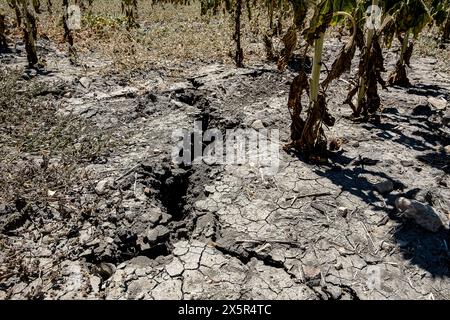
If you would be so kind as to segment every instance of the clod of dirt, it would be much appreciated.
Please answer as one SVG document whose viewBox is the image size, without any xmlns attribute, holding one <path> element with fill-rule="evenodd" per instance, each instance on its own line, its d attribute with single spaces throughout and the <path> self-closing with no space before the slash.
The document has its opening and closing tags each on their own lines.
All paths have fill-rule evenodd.
<svg viewBox="0 0 450 320">
<path fill-rule="evenodd" d="M 88 89 L 91 85 L 92 81 L 93 80 L 87 77 L 82 77 L 78 80 L 81 85 L 86 89 Z"/>
<path fill-rule="evenodd" d="M 313 266 L 305 265 L 301 268 L 303 269 L 303 273 L 305 280 L 308 284 L 312 286 L 316 286 L 320 284 L 321 274 L 321 269 Z"/>
<path fill-rule="evenodd" d="M 115 180 L 111 178 L 107 178 L 98 182 L 95 188 L 95 190 L 98 195 L 102 195 L 108 192 L 108 189 L 113 186 L 114 181 Z"/>
<path fill-rule="evenodd" d="M 437 232 L 444 224 L 440 217 L 431 206 L 423 204 L 419 202 L 414 200 L 410 200 L 403 197 L 398 197 L 395 202 L 396 208 L 406 217 L 415 221 L 419 225 L 425 229 L 432 232 Z"/>
<path fill-rule="evenodd" d="M 403 165 L 401 166 L 408 167 L 412 167 L 414 165 L 413 161 L 409 160 L 402 160 L 399 162 Z"/>
</svg>

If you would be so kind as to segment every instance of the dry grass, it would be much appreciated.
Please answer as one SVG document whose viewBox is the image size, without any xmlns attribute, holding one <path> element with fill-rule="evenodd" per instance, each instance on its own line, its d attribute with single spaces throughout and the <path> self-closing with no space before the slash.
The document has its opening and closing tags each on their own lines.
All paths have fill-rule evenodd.
<svg viewBox="0 0 450 320">
<path fill-rule="evenodd" d="M 93 55 L 111 62 L 111 67 L 118 71 L 144 70 L 151 65 L 157 66 L 184 67 L 191 64 L 218 62 L 233 64 L 232 55 L 234 46 L 232 38 L 233 30 L 233 19 L 228 15 L 200 16 L 200 1 L 193 1 L 190 5 L 152 4 L 152 0 L 139 0 L 138 21 L 141 27 L 127 32 L 125 26 L 125 20 L 121 11 L 121 0 L 95 0 L 92 8 L 83 12 L 82 29 L 75 32 L 75 45 L 79 53 Z M 256 7 L 253 11 L 253 18 L 249 21 L 245 13 L 243 18 L 242 38 L 246 65 L 262 62 L 265 58 L 263 35 L 268 31 L 268 19 L 266 9 Z M 53 5 L 53 14 L 49 15 L 46 10 L 46 3 L 42 2 L 43 13 L 39 16 L 39 33 L 56 42 L 62 50 L 66 50 L 64 42 L 61 22 L 62 0 L 54 0 Z M 445 72 L 450 68 L 446 62 L 450 56 L 450 50 L 440 49 L 434 34 L 424 32 L 417 43 L 415 54 L 436 57 Z M 14 15 L 11 9 L 2 1 L 0 9 L 6 11 L 11 21 Z M 19 30 L 14 30 L 9 38 L 20 38 Z M 284 20 L 285 30 L 290 22 Z"/>
<path fill-rule="evenodd" d="M 422 33 L 420 34 L 418 39 L 416 42 L 412 59 L 414 59 L 414 55 L 425 57 L 432 57 L 437 59 L 437 69 L 445 73 L 450 73 L 450 45 L 442 47 L 440 43 L 440 36 L 438 33 L 436 27 L 431 29 L 427 29 Z"/>
<path fill-rule="evenodd" d="M 157 4 L 153 6 L 150 1 L 139 1 L 139 15 L 138 22 L 141 27 L 127 32 L 125 25 L 125 21 L 121 11 L 121 0 L 96 0 L 91 10 L 85 11 L 82 17 L 82 29 L 75 32 L 75 45 L 79 53 L 94 54 L 100 58 L 111 62 L 112 67 L 119 70 L 129 70 L 144 69 L 150 65 L 175 66 L 182 66 L 191 63 L 204 63 L 219 62 L 233 64 L 232 54 L 234 46 L 232 38 L 233 30 L 233 20 L 230 15 L 200 16 L 200 2 L 195 2 L 190 5 Z M 251 22 L 246 15 L 243 16 L 243 42 L 245 62 L 251 64 L 264 60 L 265 53 L 262 38 L 268 27 L 267 14 L 265 10 L 258 8 L 253 11 L 253 16 Z M 56 42 L 62 50 L 66 50 L 63 38 L 63 33 L 60 19 L 62 12 L 61 0 L 56 0 L 54 4 L 53 15 L 48 14 L 44 3 L 42 4 L 43 12 L 39 17 L 39 34 Z M 20 39 L 20 30 L 14 30 L 10 38 Z M 2 4 L 12 22 L 13 12 Z"/>
<path fill-rule="evenodd" d="M 0 90 L 2 94 L 0 98 L 0 130 L 0 169 L 2 173 L 0 177 L 0 203 L 9 203 L 19 198 L 26 199 L 27 204 L 48 199 L 48 191 L 66 191 L 83 180 L 76 169 L 83 163 L 89 163 L 105 155 L 112 145 L 109 133 L 98 129 L 87 121 L 82 119 L 64 116 L 58 116 L 57 111 L 59 107 L 49 92 L 58 92 L 58 86 L 54 84 L 47 85 L 33 80 L 23 81 L 19 73 L 12 71 L 0 71 Z"/>
</svg>

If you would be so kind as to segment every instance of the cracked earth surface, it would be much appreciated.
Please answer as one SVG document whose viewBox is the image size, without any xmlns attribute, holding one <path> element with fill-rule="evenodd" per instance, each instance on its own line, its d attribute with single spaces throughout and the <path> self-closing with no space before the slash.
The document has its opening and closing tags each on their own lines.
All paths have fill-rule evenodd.
<svg viewBox="0 0 450 320">
<path fill-rule="evenodd" d="M 52 47 L 47 60 L 52 73 L 36 77 L 35 81 L 62 83 L 70 94 L 52 97 L 60 102 L 59 117 L 74 116 L 87 118 L 102 130 L 112 130 L 112 136 L 121 141 L 105 161 L 80 168 L 88 171 L 92 182 L 89 187 L 78 190 L 77 203 L 91 205 L 94 213 L 88 218 L 73 214 L 68 218 L 58 213 L 57 205 L 50 209 L 53 215 L 44 215 L 32 223 L 25 221 L 1 234 L 6 247 L 29 263 L 38 265 L 38 276 L 25 280 L 13 274 L 2 276 L 0 298 L 26 298 L 37 294 L 50 299 L 91 298 L 124 299 L 446 299 L 450 298 L 448 209 L 450 196 L 448 172 L 448 154 L 438 156 L 441 149 L 449 144 L 448 129 L 449 109 L 435 110 L 428 103 L 429 96 L 441 95 L 450 101 L 450 76 L 441 74 L 433 68 L 433 59 L 416 58 L 409 75 L 415 86 L 407 90 L 396 88 L 380 91 L 384 108 L 381 124 L 356 124 L 339 115 L 351 112 L 342 103 L 347 84 L 339 81 L 333 85 L 329 94 L 331 111 L 337 116 L 337 124 L 327 132 L 329 137 L 344 137 L 346 142 L 341 150 L 333 153 L 329 164 L 320 166 L 306 163 L 281 149 L 289 137 L 289 114 L 286 106 L 290 83 L 296 72 L 278 73 L 273 66 L 260 66 L 238 70 L 219 65 L 186 69 L 184 77 L 173 77 L 168 70 L 154 70 L 125 80 L 113 75 L 101 75 L 71 65 Z M 266 129 L 280 129 L 280 141 L 275 141 L 280 152 L 279 168 L 274 175 L 265 175 L 263 169 L 250 163 L 207 166 L 205 163 L 182 168 L 171 163 L 172 132 L 177 129 L 190 129 L 198 119 L 207 127 L 221 129 L 250 128 L 259 120 Z M 394 206 L 394 199 L 402 194 L 422 201 L 430 193 L 443 225 L 438 232 L 429 232 L 398 214 Z M 374 184 L 387 179 L 394 182 L 394 190 L 386 196 L 374 191 Z M 24 56 L 10 55 L 9 67 L 24 64 Z M 12 253 L 6 249 L 0 256 L 0 263 L 6 265 Z M 91 82 L 87 89 L 81 84 L 80 78 L 88 78 Z M 361 165 L 356 162 L 364 157 L 373 160 Z M 326 54 L 333 55 L 334 46 L 330 44 Z M 2 219 L 15 213 L 5 209 Z"/>
</svg>

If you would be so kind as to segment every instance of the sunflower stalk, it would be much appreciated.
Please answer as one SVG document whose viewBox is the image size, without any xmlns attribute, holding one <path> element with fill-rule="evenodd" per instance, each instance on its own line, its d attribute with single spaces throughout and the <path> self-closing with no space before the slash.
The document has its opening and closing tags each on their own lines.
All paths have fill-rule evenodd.
<svg viewBox="0 0 450 320">
<path fill-rule="evenodd" d="M 306 76 L 303 71 L 295 78 L 291 86 L 288 104 L 292 119 L 291 130 L 291 135 L 292 143 L 286 146 L 285 149 L 294 148 L 301 151 L 309 160 L 324 161 L 327 157 L 327 140 L 323 126 L 333 126 L 335 122 L 334 117 L 328 112 L 325 92 L 329 84 L 350 68 L 352 58 L 355 50 L 356 22 L 352 15 L 347 12 L 341 11 L 333 12 L 333 7 L 330 2 L 323 1 L 317 10 L 311 27 L 305 31 L 307 41 L 314 46 L 314 52 L 312 72 L 309 83 L 305 80 Z M 323 63 L 322 58 L 326 30 L 331 23 L 333 16 L 345 16 L 351 20 L 353 28 L 353 34 L 350 40 L 343 48 L 334 62 L 331 70 L 325 80 L 321 84 L 320 77 Z M 301 111 L 301 98 L 302 92 L 309 89 L 309 107 L 307 113 L 306 121 L 302 120 L 300 115 Z"/>
<path fill-rule="evenodd" d="M 0 12 L 0 50 L 3 50 L 7 48 L 6 33 L 6 29 L 5 16 L 4 14 Z"/>
<path fill-rule="evenodd" d="M 233 38 L 236 44 L 235 60 L 236 66 L 241 69 L 244 65 L 243 64 L 243 50 L 241 46 L 241 26 L 242 4 L 242 0 L 236 0 L 235 9 L 235 32 Z"/>
<path fill-rule="evenodd" d="M 366 80 L 364 76 L 362 74 L 359 78 L 359 84 L 357 100 L 356 107 L 357 111 L 362 109 L 362 102 L 366 94 L 367 86 Z M 367 32 L 366 44 L 365 49 L 367 54 L 371 51 L 373 39 L 375 31 L 375 29 L 373 28 L 369 28 Z M 372 9 L 371 13 L 372 25 L 373 27 L 375 23 L 375 16 L 374 18 L 375 13 L 375 9 L 374 11 L 375 6 L 378 6 L 379 0 L 372 0 Z M 364 67 L 367 68 L 366 64 Z"/>
<path fill-rule="evenodd" d="M 399 62 L 402 66 L 403 65 L 405 64 L 405 55 L 407 51 L 409 42 L 409 34 L 410 33 L 406 32 L 404 37 L 403 40 L 402 45 L 401 52 L 399 60 Z"/>
</svg>

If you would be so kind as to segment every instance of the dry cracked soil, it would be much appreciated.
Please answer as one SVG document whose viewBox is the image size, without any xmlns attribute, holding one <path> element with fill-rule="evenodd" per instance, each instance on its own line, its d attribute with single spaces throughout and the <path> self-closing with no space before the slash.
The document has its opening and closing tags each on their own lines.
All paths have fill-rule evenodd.
<svg viewBox="0 0 450 320">
<path fill-rule="evenodd" d="M 336 126 L 326 130 L 329 137 L 343 140 L 342 148 L 333 152 L 327 165 L 310 164 L 282 149 L 289 139 L 288 91 L 296 71 L 277 72 L 276 66 L 263 64 L 241 69 L 219 64 L 203 65 L 186 64 L 176 73 L 168 68 L 157 68 L 126 75 L 99 72 L 105 62 L 83 55 L 81 65 L 72 65 L 64 52 L 59 51 L 48 41 L 40 40 L 39 49 L 47 61 L 45 72 L 25 72 L 16 82 L 14 90 L 20 94 L 26 83 L 45 83 L 50 89 L 39 93 L 40 100 L 57 106 L 51 117 L 73 121 L 89 121 L 88 130 L 107 134 L 114 143 L 98 157 L 77 163 L 74 171 L 86 178 L 56 190 L 48 189 L 45 203 L 24 197 L 2 203 L 0 207 L 0 298 L 18 299 L 39 298 L 55 299 L 90 298 L 125 299 L 450 299 L 449 248 L 449 107 L 436 109 L 432 98 L 450 99 L 450 76 L 435 69 L 436 61 L 432 58 L 413 58 L 409 76 L 413 85 L 409 88 L 380 89 L 383 108 L 380 123 L 354 123 L 346 117 L 351 112 L 343 103 L 350 75 L 333 83 L 328 94 L 330 110 L 337 118 Z M 221 130 L 255 127 L 280 130 L 280 139 L 272 141 L 279 151 L 279 167 L 268 175 L 256 163 L 175 165 L 170 157 L 175 143 L 171 134 L 178 129 L 191 129 L 195 121 L 201 121 L 203 130 L 214 128 Z M 397 211 L 393 202 L 401 195 L 432 206 L 442 225 L 432 232 Z M 9 161 L 1 160 L 1 167 L 29 168 L 56 167 L 63 160 L 1 146 Z M 24 51 L 13 51 L 0 54 L 2 72 L 25 69 Z M 339 43 L 329 42 L 326 46 L 326 62 L 338 51 Z M 376 183 L 391 181 L 391 190 L 383 194 L 376 191 Z M 387 52 L 388 69 L 392 69 L 397 55 Z M 80 127 L 74 145 L 83 140 L 86 127 Z"/>
</svg>

